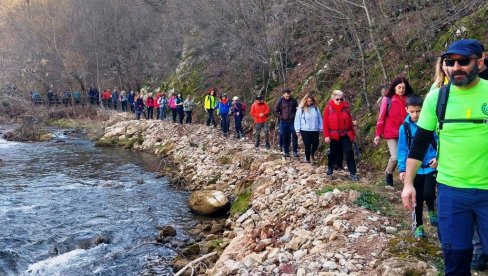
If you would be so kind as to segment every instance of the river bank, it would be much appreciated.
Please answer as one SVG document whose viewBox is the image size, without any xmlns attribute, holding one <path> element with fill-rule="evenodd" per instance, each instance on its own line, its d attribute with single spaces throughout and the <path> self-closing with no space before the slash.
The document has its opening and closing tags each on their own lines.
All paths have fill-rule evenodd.
<svg viewBox="0 0 488 276">
<path fill-rule="evenodd" d="M 205 273 L 209 275 L 252 274 L 333 275 L 347 274 L 354 275 L 402 275 L 408 272 L 416 272 L 422 275 L 435 275 L 437 270 L 432 261 L 439 256 L 438 249 L 433 241 L 415 241 L 403 223 L 396 221 L 391 214 L 395 208 L 392 203 L 399 204 L 398 191 L 391 191 L 383 198 L 372 192 L 375 184 L 368 183 L 367 172 L 360 171 L 361 180 L 357 183 L 350 183 L 347 173 L 336 172 L 333 178 L 326 178 L 324 167 L 301 162 L 297 159 L 284 159 L 278 151 L 262 149 L 256 152 L 253 143 L 246 138 L 239 140 L 222 136 L 218 129 L 199 125 L 179 125 L 164 121 L 147 120 L 133 121 L 121 121 L 105 128 L 105 133 L 98 143 L 106 145 L 118 145 L 130 149 L 151 152 L 173 162 L 176 166 L 165 174 L 188 190 L 210 189 L 223 191 L 229 198 L 234 199 L 230 216 L 226 223 L 229 230 L 225 230 L 217 248 L 225 248 L 222 252 L 218 252 L 219 258 L 214 266 Z M 408 248 L 421 248 L 420 255 Z"/>
</svg>

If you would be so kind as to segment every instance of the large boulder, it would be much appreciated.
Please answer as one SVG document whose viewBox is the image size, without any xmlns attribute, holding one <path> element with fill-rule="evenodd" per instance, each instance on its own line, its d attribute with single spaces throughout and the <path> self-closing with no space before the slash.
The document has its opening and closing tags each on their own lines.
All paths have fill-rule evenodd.
<svg viewBox="0 0 488 276">
<path fill-rule="evenodd" d="M 203 215 L 210 215 L 216 213 L 225 209 L 229 207 L 229 200 L 223 192 L 216 190 L 199 190 L 201 191 L 196 191 L 191 194 L 189 199 L 188 204 L 192 212 Z"/>
</svg>

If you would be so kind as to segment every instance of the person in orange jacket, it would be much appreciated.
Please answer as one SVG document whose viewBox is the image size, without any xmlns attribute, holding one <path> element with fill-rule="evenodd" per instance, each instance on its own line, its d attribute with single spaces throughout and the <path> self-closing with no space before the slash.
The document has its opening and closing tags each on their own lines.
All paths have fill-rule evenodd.
<svg viewBox="0 0 488 276">
<path fill-rule="evenodd" d="M 270 113 L 270 109 L 266 102 L 263 101 L 263 97 L 260 95 L 258 95 L 255 102 L 252 105 L 250 109 L 250 115 L 254 118 L 256 138 L 255 145 L 256 150 L 260 149 L 259 148 L 260 142 L 260 135 L 261 129 L 264 129 L 265 141 L 265 145 L 266 149 L 270 149 L 269 136 L 269 126 L 267 121 L 269 113 Z"/>
</svg>

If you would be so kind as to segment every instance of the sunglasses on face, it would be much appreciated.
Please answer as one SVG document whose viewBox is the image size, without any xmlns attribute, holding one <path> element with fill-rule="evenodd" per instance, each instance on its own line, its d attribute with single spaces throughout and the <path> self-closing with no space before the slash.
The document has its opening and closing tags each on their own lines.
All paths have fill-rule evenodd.
<svg viewBox="0 0 488 276">
<path fill-rule="evenodd" d="M 333 100 L 337 101 L 343 101 L 345 99 L 341 98 L 338 98 Z"/>
<path fill-rule="evenodd" d="M 451 67 L 453 67 L 454 66 L 456 62 L 461 66 L 466 66 L 470 64 L 471 60 L 475 59 L 479 59 L 477 58 L 462 58 L 460 59 L 445 59 L 444 61 L 446 66 Z"/>
</svg>

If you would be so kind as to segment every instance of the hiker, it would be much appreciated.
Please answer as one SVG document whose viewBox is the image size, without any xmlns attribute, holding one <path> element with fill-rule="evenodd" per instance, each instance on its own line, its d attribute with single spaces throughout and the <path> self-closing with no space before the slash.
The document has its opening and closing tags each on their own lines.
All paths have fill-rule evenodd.
<svg viewBox="0 0 488 276">
<path fill-rule="evenodd" d="M 172 113 L 173 123 L 176 123 L 177 113 L 176 97 L 174 93 L 175 92 L 173 92 L 170 97 L 168 101 L 169 106 Z"/>
<path fill-rule="evenodd" d="M 344 93 L 340 90 L 334 90 L 332 93 L 331 98 L 324 109 L 323 116 L 323 133 L 326 143 L 330 144 L 330 152 L 328 156 L 328 167 L 326 173 L 329 176 L 333 174 L 333 167 L 338 157 L 339 148 L 345 154 L 347 166 L 350 173 L 350 177 L 354 181 L 358 180 L 353 148 L 353 143 L 355 136 L 354 126 L 349 107 L 349 103 L 344 100 Z"/>
<path fill-rule="evenodd" d="M 416 197 L 417 203 L 412 213 L 413 221 L 412 227 L 416 238 L 426 238 L 423 223 L 423 206 L 425 201 L 428 209 L 428 216 L 431 226 L 438 226 L 438 217 L 434 205 L 436 197 L 435 193 L 436 185 L 435 173 L 436 173 L 437 162 L 436 158 L 437 152 L 437 137 L 434 133 L 431 140 L 431 143 L 414 180 L 414 186 L 417 192 Z M 422 107 L 422 99 L 416 95 L 411 95 L 406 100 L 406 110 L 408 114 L 404 122 L 400 127 L 399 131 L 398 150 L 398 161 L 399 179 L 403 182 L 405 175 L 406 160 L 411 147 L 412 138 L 414 137 L 417 130 L 417 123 Z"/>
<path fill-rule="evenodd" d="M 182 94 L 180 93 L 178 93 L 176 98 L 175 99 L 175 103 L 176 109 L 178 116 L 179 120 L 179 124 L 183 124 L 184 114 L 183 103 Z"/>
<path fill-rule="evenodd" d="M 479 41 L 472 39 L 462 39 L 452 43 L 442 55 L 450 83 L 442 88 L 431 91 L 426 97 L 417 125 L 417 131 L 407 161 L 402 199 L 405 209 L 412 210 L 416 203 L 416 190 L 414 186 L 414 179 L 430 143 L 430 139 L 437 128 L 439 137 L 437 174 L 439 233 L 441 245 L 444 255 L 445 275 L 470 275 L 470 267 L 473 251 L 472 239 L 475 221 L 483 248 L 488 248 L 488 175 L 486 171 L 486 159 L 488 155 L 488 126 L 488 112 L 485 107 L 488 100 L 488 81 L 479 78 L 478 73 L 484 62 L 482 55 L 484 48 Z"/>
<path fill-rule="evenodd" d="M 218 111 L 218 113 L 221 119 L 221 128 L 224 136 L 228 137 L 228 133 L 230 124 L 230 120 L 229 116 L 231 112 L 231 104 L 228 100 L 227 96 L 225 93 L 221 95 L 220 100 L 215 107 Z"/>
<path fill-rule="evenodd" d="M 91 85 L 88 93 L 91 105 L 97 105 L 98 99 L 98 93 L 97 89 L 96 89 L 92 86 Z"/>
<path fill-rule="evenodd" d="M 312 161 L 315 161 L 315 152 L 317 151 L 319 144 L 319 140 L 320 134 L 323 130 L 323 125 L 322 116 L 320 111 L 317 106 L 317 103 L 314 97 L 310 95 L 306 95 L 301 101 L 298 107 L 294 121 L 294 130 L 296 131 L 296 135 L 301 135 L 303 142 L 305 150 L 305 159 L 308 164 Z"/>
<path fill-rule="evenodd" d="M 120 94 L 120 99 L 122 112 L 126 112 L 127 110 L 127 103 L 128 99 L 127 98 L 126 91 L 124 90 L 122 90 Z"/>
<path fill-rule="evenodd" d="M 143 98 L 137 94 L 136 96 L 135 107 L 136 119 L 140 121 L 141 113 L 144 113 L 144 103 Z M 146 118 L 146 115 L 144 114 L 144 118 Z"/>
<path fill-rule="evenodd" d="M 160 120 L 162 120 L 166 118 L 166 113 L 168 104 L 168 100 L 165 93 L 162 93 L 162 94 L 159 100 L 160 110 Z"/>
<path fill-rule="evenodd" d="M 267 120 L 268 116 L 270 112 L 270 109 L 266 102 L 263 101 L 263 97 L 261 95 L 257 95 L 255 102 L 252 105 L 250 109 L 250 115 L 254 118 L 256 137 L 255 146 L 256 150 L 259 150 L 260 140 L 260 133 L 262 128 L 264 130 L 265 140 L 265 145 L 266 149 L 270 150 L 269 135 L 269 126 Z"/>
<path fill-rule="evenodd" d="M 78 91 L 73 92 L 73 100 L 75 105 L 81 104 L 81 92 L 77 90 Z"/>
<path fill-rule="evenodd" d="M 111 93 L 109 89 L 105 89 L 102 93 L 102 101 L 105 109 L 106 108 L 110 108 L 111 100 Z"/>
<path fill-rule="evenodd" d="M 232 106 L 232 111 L 231 111 L 233 115 L 235 124 L 236 136 L 237 139 L 243 138 L 244 136 L 242 125 L 242 120 L 244 116 L 245 109 L 243 105 L 239 100 L 239 97 L 235 96 L 233 97 Z"/>
<path fill-rule="evenodd" d="M 284 157 L 290 157 L 290 145 L 292 139 L 293 141 L 293 156 L 298 158 L 298 138 L 295 131 L 294 127 L 295 115 L 297 110 L 298 104 L 296 100 L 291 96 L 291 91 L 288 89 L 284 89 L 282 92 L 282 97 L 278 101 L 275 106 L 274 110 L 275 114 L 279 119 L 279 129 L 280 139 L 283 143 L 283 151 Z"/>
<path fill-rule="evenodd" d="M 134 91 L 130 91 L 129 95 L 128 96 L 128 103 L 130 106 L 130 108 L 131 112 L 135 112 L 135 104 L 134 106 L 135 100 L 135 95 Z"/>
<path fill-rule="evenodd" d="M 449 80 L 446 74 L 446 66 L 444 65 L 444 61 L 442 57 L 439 57 L 436 62 L 435 68 L 435 72 L 434 81 L 429 91 L 431 91 L 441 87 L 447 84 Z"/>
<path fill-rule="evenodd" d="M 160 106 L 159 101 L 161 97 L 161 93 L 159 89 L 159 87 L 156 91 L 156 93 L 154 99 L 154 109 L 156 113 L 156 119 L 159 120 L 161 115 L 160 110 Z"/>
<path fill-rule="evenodd" d="M 386 185 L 391 186 L 393 185 L 393 174 L 397 165 L 397 159 L 398 137 L 399 128 L 407 115 L 405 108 L 405 103 L 406 97 L 413 94 L 413 90 L 407 80 L 402 77 L 396 77 L 391 83 L 384 96 L 381 102 L 380 109 L 375 132 L 374 144 L 379 145 L 381 138 L 385 139 L 387 143 L 390 155 L 385 172 L 385 179 Z"/>
<path fill-rule="evenodd" d="M 206 110 L 207 114 L 207 120 L 206 125 L 209 126 L 211 122 L 215 128 L 217 125 L 213 114 L 214 112 L 215 106 L 217 105 L 216 96 L 216 92 L 217 92 L 216 88 L 211 88 L 208 93 L 209 94 L 205 96 L 204 105 L 204 109 Z"/>
<path fill-rule="evenodd" d="M 116 88 L 114 88 L 111 95 L 111 98 L 114 110 L 117 110 L 118 109 L 119 93 Z"/>
<path fill-rule="evenodd" d="M 195 106 L 195 104 L 193 100 L 191 95 L 188 95 L 186 99 L 183 104 L 183 108 L 186 115 L 186 119 L 185 123 L 190 124 L 192 123 L 192 112 Z"/>
<path fill-rule="evenodd" d="M 473 256 L 471 264 L 471 269 L 482 271 L 486 269 L 488 258 L 488 256 L 484 253 L 479 236 L 477 231 L 477 227 L 475 227 L 473 237 Z M 448 83 L 449 79 L 446 72 L 447 67 L 444 62 L 443 57 L 439 57 L 436 64 L 435 77 L 434 83 L 432 84 L 431 91 L 435 89 L 435 88 L 439 88 Z M 485 57 L 483 64 L 480 66 L 478 76 L 483 79 L 488 79 L 487 60 Z"/>
<path fill-rule="evenodd" d="M 153 95 L 152 97 L 152 93 L 149 93 L 147 98 L 146 101 L 147 115 L 147 119 L 153 119 L 154 103 L 155 101 Z"/>
</svg>

